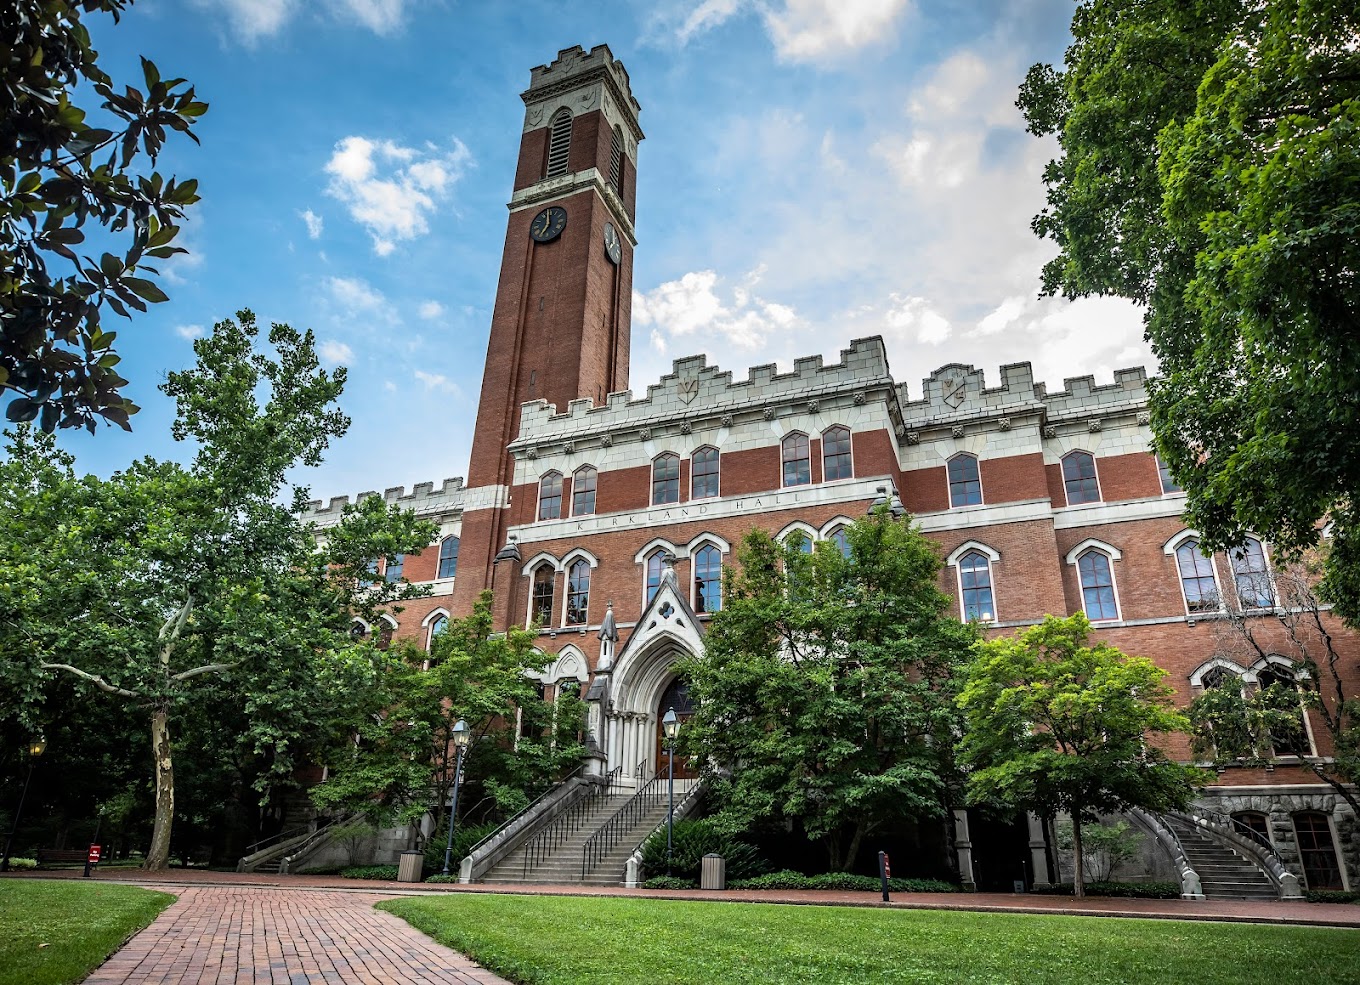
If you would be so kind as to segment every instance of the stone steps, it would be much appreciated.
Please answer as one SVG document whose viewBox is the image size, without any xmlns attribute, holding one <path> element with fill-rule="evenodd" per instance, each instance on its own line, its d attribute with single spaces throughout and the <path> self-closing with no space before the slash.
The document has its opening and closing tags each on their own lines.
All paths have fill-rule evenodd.
<svg viewBox="0 0 1360 985">
<path fill-rule="evenodd" d="M 1210 834 L 1191 822 L 1175 816 L 1167 815 L 1162 818 L 1179 838 L 1187 860 L 1199 876 L 1205 897 L 1217 899 L 1278 899 L 1278 891 L 1274 884 L 1253 860 L 1242 855 L 1229 846 L 1214 839 Z"/>
</svg>

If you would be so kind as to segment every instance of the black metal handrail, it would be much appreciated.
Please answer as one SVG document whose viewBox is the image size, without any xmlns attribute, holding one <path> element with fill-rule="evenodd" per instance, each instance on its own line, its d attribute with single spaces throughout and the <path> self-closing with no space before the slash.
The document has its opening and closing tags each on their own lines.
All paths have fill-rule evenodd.
<svg viewBox="0 0 1360 985">
<path fill-rule="evenodd" d="M 634 828 L 648 811 L 664 799 L 666 787 L 662 781 L 667 778 L 659 770 L 648 783 L 639 790 L 587 840 L 582 849 L 582 879 L 586 877 L 606 854 L 612 851 L 626 834 Z"/>
<path fill-rule="evenodd" d="M 1217 819 L 1220 824 L 1224 825 L 1236 834 L 1261 848 L 1270 855 L 1276 855 L 1275 847 L 1268 838 L 1233 815 L 1220 811 L 1195 804 L 1191 809 L 1193 818 L 1194 814 L 1206 815 L 1210 819 Z"/>
<path fill-rule="evenodd" d="M 565 839 L 577 832 L 594 812 L 598 800 L 607 797 L 619 784 L 622 773 L 622 765 L 608 773 L 604 783 L 594 786 L 582 797 L 562 812 L 525 844 L 522 871 L 525 877 L 555 852 Z"/>
<path fill-rule="evenodd" d="M 247 858 L 271 844 L 280 842 L 306 834 L 313 830 L 313 824 L 308 824 L 295 827 L 248 845 L 243 851 L 242 858 Z"/>
<path fill-rule="evenodd" d="M 583 763 L 561 780 L 550 785 L 546 790 L 527 805 L 473 846 L 465 853 L 465 857 L 473 855 L 478 850 L 505 831 L 523 816 L 538 805 L 550 794 L 579 775 L 584 769 L 587 764 Z"/>
</svg>

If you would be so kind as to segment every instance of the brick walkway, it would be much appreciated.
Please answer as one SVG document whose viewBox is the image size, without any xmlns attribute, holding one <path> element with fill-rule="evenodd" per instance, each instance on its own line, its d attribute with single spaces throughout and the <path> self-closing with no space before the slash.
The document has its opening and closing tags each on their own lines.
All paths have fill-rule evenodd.
<svg viewBox="0 0 1360 985">
<path fill-rule="evenodd" d="M 363 983 L 367 985 L 446 983 L 493 985 L 508 983 L 372 905 L 392 894 L 322 892 L 308 889 L 197 886 L 178 889 L 179 899 L 88 978 L 85 985 L 200 985 L 298 985 Z"/>
</svg>

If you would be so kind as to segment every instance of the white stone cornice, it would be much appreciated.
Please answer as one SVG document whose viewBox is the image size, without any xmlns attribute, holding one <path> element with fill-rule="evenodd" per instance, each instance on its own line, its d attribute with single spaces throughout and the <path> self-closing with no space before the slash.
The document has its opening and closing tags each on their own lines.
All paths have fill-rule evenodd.
<svg viewBox="0 0 1360 985">
<path fill-rule="evenodd" d="M 1138 520 L 1178 517 L 1183 513 L 1185 502 L 1183 498 L 1168 499 L 1159 497 L 1110 503 L 1094 503 L 1055 508 L 1052 512 L 1055 530 Z"/>
<path fill-rule="evenodd" d="M 476 510 L 509 508 L 510 502 L 510 487 L 506 485 L 489 485 L 464 490 L 463 509 L 465 513 Z"/>
<path fill-rule="evenodd" d="M 638 245 L 634 226 L 620 197 L 597 168 L 590 168 L 541 181 L 515 192 L 507 206 L 511 213 L 532 209 L 552 201 L 568 197 L 593 188 L 601 197 L 633 247 Z"/>
</svg>

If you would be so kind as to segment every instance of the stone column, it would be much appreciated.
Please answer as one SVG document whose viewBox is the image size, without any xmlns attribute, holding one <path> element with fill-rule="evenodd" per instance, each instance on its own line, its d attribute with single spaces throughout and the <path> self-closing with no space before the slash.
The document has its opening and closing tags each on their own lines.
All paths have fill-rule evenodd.
<svg viewBox="0 0 1360 985">
<path fill-rule="evenodd" d="M 1050 885 L 1046 846 L 1042 819 L 1032 812 L 1026 812 L 1028 830 L 1031 867 L 1033 875 L 1033 885 L 1037 887 L 1044 887 Z"/>
<path fill-rule="evenodd" d="M 972 849 L 969 831 L 969 823 L 966 809 L 958 808 L 953 811 L 955 826 L 955 838 L 958 868 L 963 890 L 969 892 L 977 891 L 974 879 Z"/>
</svg>

